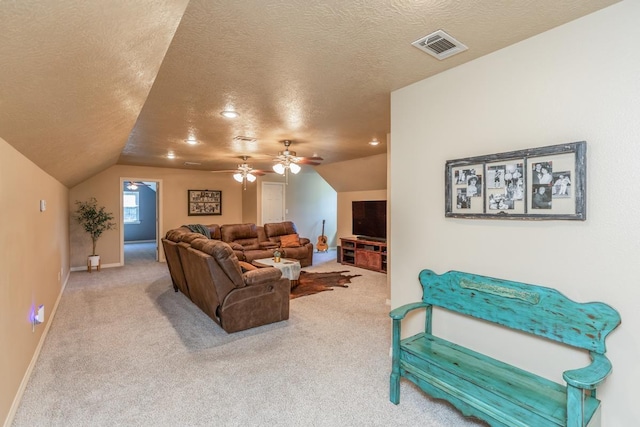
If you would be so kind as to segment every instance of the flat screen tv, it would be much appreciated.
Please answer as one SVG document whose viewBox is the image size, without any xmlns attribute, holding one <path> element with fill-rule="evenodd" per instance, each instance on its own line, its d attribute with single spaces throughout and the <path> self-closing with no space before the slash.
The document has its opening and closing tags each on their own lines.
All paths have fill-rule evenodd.
<svg viewBox="0 0 640 427">
<path fill-rule="evenodd" d="M 386 204 L 386 200 L 376 200 L 372 201 L 352 201 L 352 231 L 358 238 L 381 241 L 386 241 L 386 213 L 387 209 Z"/>
</svg>

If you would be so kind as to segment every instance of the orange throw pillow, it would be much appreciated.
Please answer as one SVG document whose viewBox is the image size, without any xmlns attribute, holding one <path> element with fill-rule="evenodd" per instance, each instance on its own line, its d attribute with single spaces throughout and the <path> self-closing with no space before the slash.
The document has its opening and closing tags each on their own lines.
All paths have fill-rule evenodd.
<svg viewBox="0 0 640 427">
<path fill-rule="evenodd" d="M 299 236 L 298 234 L 291 234 L 289 235 L 285 235 L 281 236 L 280 241 L 282 249 L 283 248 L 289 248 L 300 247 L 300 243 Z"/>
</svg>

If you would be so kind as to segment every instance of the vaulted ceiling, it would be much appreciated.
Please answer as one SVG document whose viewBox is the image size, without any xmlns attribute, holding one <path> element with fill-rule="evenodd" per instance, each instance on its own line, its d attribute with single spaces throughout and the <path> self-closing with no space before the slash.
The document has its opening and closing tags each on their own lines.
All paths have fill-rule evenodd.
<svg viewBox="0 0 640 427">
<path fill-rule="evenodd" d="M 301 156 L 322 156 L 325 164 L 384 153 L 390 126 L 390 92 L 517 42 L 617 2 L 613 0 L 474 0 L 345 0 L 308 1 L 212 0 L 24 0 L 0 2 L 0 136 L 49 174 L 70 187 L 115 164 L 213 170 L 234 168 L 245 154 L 254 168 L 268 169 L 285 139 L 294 141 L 291 148 Z M 468 46 L 468 50 L 440 61 L 411 46 L 412 42 L 440 28 Z M 236 110 L 241 116 L 232 120 L 220 116 L 222 110 Z M 375 147 L 366 144 L 374 138 L 383 143 Z M 175 159 L 166 158 L 169 151 L 175 152 Z M 193 137 L 198 144 L 186 144 Z"/>
</svg>

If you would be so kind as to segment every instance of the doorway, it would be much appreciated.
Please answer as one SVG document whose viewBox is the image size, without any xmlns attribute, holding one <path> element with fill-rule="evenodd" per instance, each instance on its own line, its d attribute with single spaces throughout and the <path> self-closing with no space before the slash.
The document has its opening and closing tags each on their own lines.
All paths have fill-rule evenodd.
<svg viewBox="0 0 640 427">
<path fill-rule="evenodd" d="M 161 237 L 160 232 L 162 215 L 161 208 L 161 180 L 145 178 L 133 178 L 125 177 L 120 179 L 121 188 L 120 207 L 120 248 L 120 265 L 128 265 L 133 263 L 156 262 L 164 260 L 163 253 L 159 250 Z"/>
</svg>

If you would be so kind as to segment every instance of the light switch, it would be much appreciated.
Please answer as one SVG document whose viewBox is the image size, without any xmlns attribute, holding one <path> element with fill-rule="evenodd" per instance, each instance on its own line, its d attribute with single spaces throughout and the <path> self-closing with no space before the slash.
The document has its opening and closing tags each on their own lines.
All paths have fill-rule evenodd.
<svg viewBox="0 0 640 427">
<path fill-rule="evenodd" d="M 43 212 L 46 210 L 46 200 L 42 199 L 44 200 L 40 200 L 40 211 Z"/>
<path fill-rule="evenodd" d="M 37 312 L 36 317 L 36 322 L 39 323 L 44 323 L 45 311 L 44 305 L 40 305 Z"/>
</svg>

